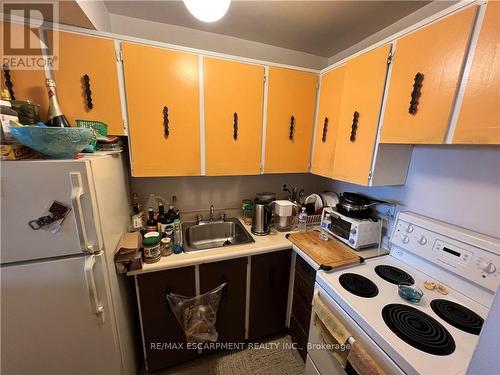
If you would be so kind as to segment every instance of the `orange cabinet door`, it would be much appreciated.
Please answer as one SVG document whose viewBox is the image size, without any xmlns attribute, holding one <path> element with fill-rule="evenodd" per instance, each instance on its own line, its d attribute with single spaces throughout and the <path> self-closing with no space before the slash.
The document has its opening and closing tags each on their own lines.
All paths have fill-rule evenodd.
<svg viewBox="0 0 500 375">
<path fill-rule="evenodd" d="M 40 118 L 44 121 L 47 119 L 48 109 L 48 97 L 45 85 L 45 69 L 29 70 L 19 70 L 14 67 L 8 68 L 11 82 L 13 85 L 12 89 L 14 94 L 14 98 L 18 100 L 30 100 L 39 105 Z M 0 25 L 2 32 L 2 38 L 4 37 L 7 27 L 10 28 L 11 39 L 18 40 L 23 40 L 24 31 L 27 26 L 15 23 L 3 22 L 0 21 Z M 1 89 L 7 88 L 5 81 L 5 72 L 2 70 Z M 2 57 L 9 58 L 2 49 L 1 54 Z"/>
<path fill-rule="evenodd" d="M 309 164 L 314 114 L 315 98 L 318 75 L 314 73 L 300 71 L 283 68 L 271 67 L 269 69 L 267 120 L 264 169 L 264 173 L 304 173 L 309 171 Z"/>
<path fill-rule="evenodd" d="M 500 144 L 500 15 L 500 2 L 494 1 L 489 1 L 487 6 L 467 85 L 453 139 L 453 143 L 486 144 Z"/>
<path fill-rule="evenodd" d="M 122 116 L 114 40 L 63 32 L 58 32 L 59 50 L 58 54 L 59 60 L 58 69 L 54 70 L 54 75 L 59 102 L 63 112 L 72 126 L 76 126 L 76 119 L 101 121 L 108 125 L 108 134 L 119 135 L 125 135 Z M 83 75 L 88 75 L 91 95 L 92 109 L 88 105 Z M 56 32 L 49 30 L 48 35 Z M 49 37 L 49 43 L 53 39 Z"/>
<path fill-rule="evenodd" d="M 340 113 L 343 90 L 344 77 L 345 73 L 345 64 L 322 75 L 321 77 L 318 112 L 317 115 L 313 157 L 312 160 L 311 173 L 331 178 L 333 175 L 333 165 L 337 135 L 340 119 Z"/>
<path fill-rule="evenodd" d="M 260 173 L 262 131 L 264 67 L 236 62 L 211 58 L 204 58 L 204 98 L 206 149 L 206 175 L 252 175 Z"/>
<path fill-rule="evenodd" d="M 449 123 L 450 116 L 471 29 L 475 11 L 475 6 L 448 17 L 397 40 L 383 125 L 381 139 L 381 143 L 440 144 L 444 142 Z M 421 74 L 423 78 L 419 88 L 414 89 L 414 84 L 418 79 L 416 74 Z M 413 97 L 416 101 L 415 105 L 410 106 Z"/>
<path fill-rule="evenodd" d="M 341 107 L 340 124 L 338 129 L 334 160 L 333 179 L 364 185 L 369 184 L 369 177 L 376 139 L 380 111 L 387 71 L 387 59 L 392 46 L 386 45 L 347 61 Z"/>
<path fill-rule="evenodd" d="M 136 177 L 157 176 L 178 176 L 201 175 L 200 149 L 199 96 L 199 59 L 196 55 L 127 43 L 122 43 L 129 126 L 129 132 L 132 162 L 132 175 Z"/>
</svg>

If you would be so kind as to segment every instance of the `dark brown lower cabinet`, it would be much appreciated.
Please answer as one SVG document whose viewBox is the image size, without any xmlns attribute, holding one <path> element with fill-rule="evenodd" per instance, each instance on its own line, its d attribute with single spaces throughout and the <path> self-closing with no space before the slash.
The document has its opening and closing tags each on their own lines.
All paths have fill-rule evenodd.
<svg viewBox="0 0 500 375">
<path fill-rule="evenodd" d="M 226 285 L 223 290 L 217 313 L 216 327 L 218 334 L 218 342 L 242 342 L 245 338 L 246 276 L 248 258 L 244 257 L 224 261 L 202 264 L 199 267 L 200 279 L 200 287 L 201 293 L 207 292 L 226 282 Z"/>
<path fill-rule="evenodd" d="M 286 326 L 286 315 L 289 283 L 291 254 L 291 250 L 283 250 L 251 257 L 251 277 L 250 300 L 249 323 L 249 338 L 253 339 L 261 337 L 284 330 Z"/>
<path fill-rule="evenodd" d="M 314 283 L 316 271 L 298 255 L 296 258 L 295 270 L 292 306 L 289 331 L 292 337 L 292 341 L 296 343 L 300 354 L 305 360 L 307 353 L 307 344 L 311 314 L 311 306 L 314 290 Z"/>
<path fill-rule="evenodd" d="M 166 294 L 170 292 L 193 297 L 196 293 L 195 284 L 195 267 L 191 266 L 182 268 L 143 274 L 137 276 L 140 302 L 141 319 L 144 337 L 147 370 L 151 372 L 167 366 L 194 358 L 198 355 L 197 350 L 187 350 L 185 334 L 175 317 L 166 299 Z"/>
</svg>

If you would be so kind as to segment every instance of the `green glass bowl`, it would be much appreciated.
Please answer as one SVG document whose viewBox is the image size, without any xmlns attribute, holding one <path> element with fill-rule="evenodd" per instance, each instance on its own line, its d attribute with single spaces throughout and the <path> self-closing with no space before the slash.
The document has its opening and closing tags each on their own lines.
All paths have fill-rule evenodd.
<svg viewBox="0 0 500 375">
<path fill-rule="evenodd" d="M 13 136 L 22 144 L 49 157 L 56 158 L 73 158 L 89 144 L 93 135 L 93 130 L 88 128 L 63 128 L 49 127 L 21 126 L 17 127 L 13 126 L 10 129 Z"/>
</svg>

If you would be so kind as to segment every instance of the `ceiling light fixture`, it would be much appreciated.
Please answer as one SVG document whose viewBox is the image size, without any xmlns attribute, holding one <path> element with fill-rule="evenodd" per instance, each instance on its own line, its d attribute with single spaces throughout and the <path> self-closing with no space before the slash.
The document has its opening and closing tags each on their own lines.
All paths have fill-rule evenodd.
<svg viewBox="0 0 500 375">
<path fill-rule="evenodd" d="M 186 7 L 193 16 L 202 21 L 207 23 L 214 22 L 219 20 L 226 14 L 230 4 L 231 0 L 183 0 Z"/>
</svg>

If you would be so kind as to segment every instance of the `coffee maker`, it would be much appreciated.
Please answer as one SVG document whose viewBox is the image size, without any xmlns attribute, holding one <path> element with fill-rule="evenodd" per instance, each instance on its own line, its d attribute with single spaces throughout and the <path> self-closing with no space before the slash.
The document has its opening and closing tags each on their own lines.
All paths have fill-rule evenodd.
<svg viewBox="0 0 500 375">
<path fill-rule="evenodd" d="M 275 229 L 279 231 L 290 231 L 296 223 L 298 205 L 288 200 L 277 200 L 273 202 L 274 213 L 275 215 L 274 225 Z"/>
</svg>

